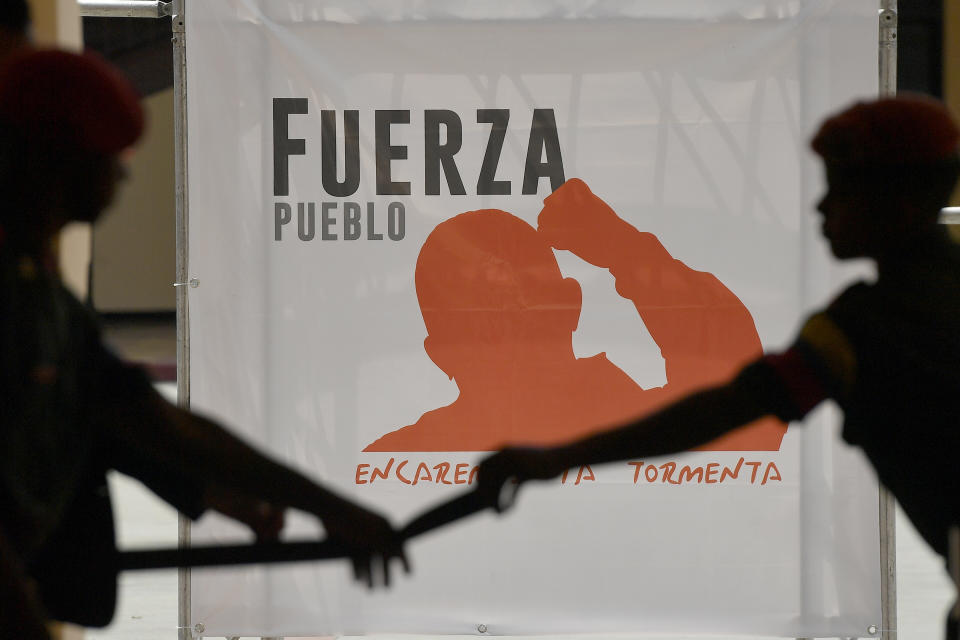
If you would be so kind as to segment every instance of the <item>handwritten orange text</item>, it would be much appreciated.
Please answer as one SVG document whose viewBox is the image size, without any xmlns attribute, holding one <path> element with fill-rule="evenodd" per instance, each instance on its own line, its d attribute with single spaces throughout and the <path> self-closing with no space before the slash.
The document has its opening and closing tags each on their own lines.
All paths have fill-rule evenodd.
<svg viewBox="0 0 960 640">
<path fill-rule="evenodd" d="M 358 464 L 356 469 L 355 485 L 372 484 L 380 480 L 399 480 L 402 484 L 413 485 L 428 483 L 450 485 L 468 485 L 475 482 L 478 469 L 477 465 L 469 463 L 460 463 L 442 462 L 431 465 L 425 462 L 418 462 L 407 459 L 397 460 L 391 457 L 384 465 Z"/>
<path fill-rule="evenodd" d="M 727 465 L 715 462 L 698 465 L 680 465 L 672 461 L 656 465 L 639 462 L 629 462 L 628 465 L 633 468 L 633 484 L 645 483 L 650 484 L 719 484 L 727 481 L 740 480 L 742 473 L 744 482 L 749 476 L 749 483 L 765 485 L 769 482 L 782 482 L 781 473 L 774 462 L 748 461 L 741 457 L 734 465 Z"/>
<path fill-rule="evenodd" d="M 737 482 L 741 484 L 765 485 L 776 482 L 782 482 L 782 475 L 776 464 L 770 461 L 749 461 L 742 457 L 734 463 L 711 462 L 700 464 L 682 464 L 672 461 L 652 465 L 641 461 L 633 461 L 618 465 L 604 465 L 595 471 L 589 464 L 567 470 L 557 480 L 560 485 L 577 486 L 585 484 L 599 484 L 605 481 L 624 482 L 624 474 L 628 473 L 634 484 L 655 484 L 674 485 L 697 484 L 710 485 Z M 422 484 L 443 485 L 472 485 L 477 481 L 478 465 L 474 462 L 429 461 L 392 457 L 384 462 L 357 464 L 355 472 L 355 485 L 371 485 L 383 482 L 400 483 L 411 486 Z"/>
</svg>

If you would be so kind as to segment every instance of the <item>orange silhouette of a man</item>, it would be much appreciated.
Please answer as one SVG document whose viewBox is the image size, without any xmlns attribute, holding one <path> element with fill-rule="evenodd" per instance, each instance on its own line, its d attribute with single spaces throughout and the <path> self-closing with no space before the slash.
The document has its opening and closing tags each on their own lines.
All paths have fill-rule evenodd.
<svg viewBox="0 0 960 640">
<path fill-rule="evenodd" d="M 507 444 L 552 445 L 585 435 L 593 429 L 632 419 L 702 386 L 726 380 L 763 351 L 752 318 L 742 302 L 710 273 L 695 271 L 672 257 L 653 234 L 641 232 L 622 219 L 580 180 L 572 178 L 547 198 L 535 228 L 505 211 L 485 210 L 463 213 L 436 226 L 423 245 L 416 266 L 416 290 L 428 335 L 423 344 L 431 360 L 458 384 L 459 396 L 452 404 L 424 413 L 416 423 L 391 432 L 367 446 L 363 451 L 488 451 Z M 582 259 L 614 274 L 618 293 L 632 301 L 665 359 L 667 384 L 662 388 L 643 389 L 602 353 L 588 358 L 576 358 L 571 341 L 581 312 L 581 291 L 578 281 L 563 277 L 550 247 L 569 250 Z M 778 450 L 786 427 L 779 421 L 766 418 L 702 447 L 708 450 Z"/>
</svg>

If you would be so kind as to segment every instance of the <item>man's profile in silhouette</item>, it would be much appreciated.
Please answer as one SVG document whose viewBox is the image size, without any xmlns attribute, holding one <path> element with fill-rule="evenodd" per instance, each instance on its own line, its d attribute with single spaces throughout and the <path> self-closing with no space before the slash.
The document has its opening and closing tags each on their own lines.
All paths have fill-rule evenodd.
<svg viewBox="0 0 960 640">
<path fill-rule="evenodd" d="M 460 396 L 450 405 L 427 412 L 414 424 L 389 433 L 367 446 L 364 451 L 486 451 L 507 444 L 554 444 L 587 434 L 594 425 L 614 423 L 647 412 L 696 388 L 725 380 L 762 351 L 752 318 L 742 302 L 710 273 L 695 271 L 670 255 L 654 235 L 639 231 L 621 218 L 579 179 L 571 179 L 546 199 L 536 229 L 510 213 L 497 210 L 468 211 L 438 225 L 423 244 L 416 266 L 416 289 L 428 335 L 423 345 L 431 360 L 457 384 Z M 563 277 L 552 249 L 568 249 L 580 258 L 613 274 L 619 294 L 632 301 L 665 359 L 667 385 L 645 390 L 601 353 L 584 359 L 575 357 L 572 340 L 581 312 L 581 288 L 576 280 Z M 711 450 L 778 450 L 786 427 L 770 418 L 704 446 Z"/>
</svg>

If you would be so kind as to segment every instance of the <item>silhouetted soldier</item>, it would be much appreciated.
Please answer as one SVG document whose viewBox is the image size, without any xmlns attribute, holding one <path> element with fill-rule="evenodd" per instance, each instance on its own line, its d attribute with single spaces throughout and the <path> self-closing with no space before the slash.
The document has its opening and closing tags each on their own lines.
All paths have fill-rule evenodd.
<svg viewBox="0 0 960 640">
<path fill-rule="evenodd" d="M 433 362 L 456 382 L 460 394 L 454 403 L 425 413 L 416 423 L 386 434 L 366 447 L 365 451 L 486 451 L 508 444 L 553 445 L 588 433 L 596 423 L 615 423 L 647 412 L 691 391 L 724 380 L 761 353 L 761 344 L 751 315 L 739 299 L 711 273 L 694 270 L 670 254 L 653 234 L 640 231 L 621 218 L 581 180 L 571 179 L 546 198 L 535 229 L 512 214 L 497 209 L 466 212 L 439 224 L 426 239 L 416 265 L 417 296 L 428 333 L 423 346 Z M 632 302 L 664 358 L 666 385 L 644 389 L 601 353 L 587 358 L 575 357 L 572 338 L 581 313 L 581 291 L 578 281 L 563 276 L 551 248 L 568 249 L 586 262 L 611 271 L 619 294 Z M 778 450 L 786 426 L 770 419 L 709 443 L 711 450 Z"/>
<path fill-rule="evenodd" d="M 145 122 L 135 91 L 114 69 L 92 55 L 28 50 L 14 55 L 0 70 L 0 320 L 0 603 L 0 634 L 18 638 L 46 638 L 42 621 L 48 617 L 90 625 L 105 625 L 112 617 L 115 593 L 113 524 L 105 480 L 106 469 L 115 468 L 138 478 L 187 515 L 194 517 L 212 507 L 251 526 L 260 538 L 277 537 L 286 507 L 304 510 L 321 519 L 328 534 L 352 546 L 359 579 L 386 570 L 390 557 L 402 554 L 387 520 L 342 498 L 287 467 L 270 460 L 211 421 L 164 402 L 141 371 L 123 363 L 103 347 L 94 317 L 59 283 L 51 255 L 51 240 L 70 221 L 94 221 L 111 201 L 124 172 L 119 155 L 139 138 Z"/>
<path fill-rule="evenodd" d="M 937 220 L 952 192 L 958 177 L 958 128 L 945 107 L 931 98 L 907 95 L 857 104 L 824 122 L 811 144 L 826 168 L 827 191 L 817 207 L 823 217 L 823 232 L 836 258 L 870 257 L 878 264 L 877 282 L 852 285 L 826 309 L 809 317 L 793 346 L 783 353 L 767 355 L 746 367 L 730 382 L 689 396 L 652 415 L 552 449 L 505 449 L 482 462 L 479 473 L 480 485 L 492 501 L 508 479 L 548 479 L 579 465 L 665 455 L 688 450 L 762 416 L 773 415 L 785 421 L 800 420 L 824 399 L 834 399 L 844 411 L 843 437 L 847 442 L 860 446 L 926 541 L 941 555 L 946 555 L 949 528 L 960 523 L 960 377 L 956 376 L 960 353 L 960 251 Z M 922 473 L 905 460 L 922 463 Z"/>
</svg>

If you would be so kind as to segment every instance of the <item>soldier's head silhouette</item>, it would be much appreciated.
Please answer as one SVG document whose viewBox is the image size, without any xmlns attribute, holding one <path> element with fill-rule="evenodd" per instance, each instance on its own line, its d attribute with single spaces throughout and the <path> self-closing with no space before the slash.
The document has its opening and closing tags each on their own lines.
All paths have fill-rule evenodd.
<svg viewBox="0 0 960 640">
<path fill-rule="evenodd" d="M 135 90 L 121 74 L 96 55 L 24 48 L 0 66 L 0 189 L 8 205 L 0 210 L 0 224 L 11 238 L 31 245 L 51 236 L 66 223 L 73 221 L 92 222 L 110 204 L 124 172 L 121 154 L 138 140 L 144 129 L 144 115 Z"/>
<path fill-rule="evenodd" d="M 811 143 L 813 149 L 824 161 L 828 190 L 817 206 L 824 218 L 823 232 L 837 258 L 869 257 L 884 260 L 900 253 L 915 237 L 936 227 L 940 208 L 946 205 L 955 186 L 960 166 L 958 147 L 960 132 L 950 112 L 943 103 L 927 96 L 907 93 L 887 98 L 857 103 L 824 121 Z"/>
<path fill-rule="evenodd" d="M 428 336 L 423 344 L 433 362 L 460 385 L 523 369 L 531 364 L 555 363 L 574 360 L 571 337 L 578 324 L 581 305 L 581 289 L 575 280 L 563 277 L 551 249 L 533 227 L 517 217 L 501 210 L 481 210 L 461 214 L 438 225 L 427 238 L 416 264 L 416 289 Z"/>
</svg>

